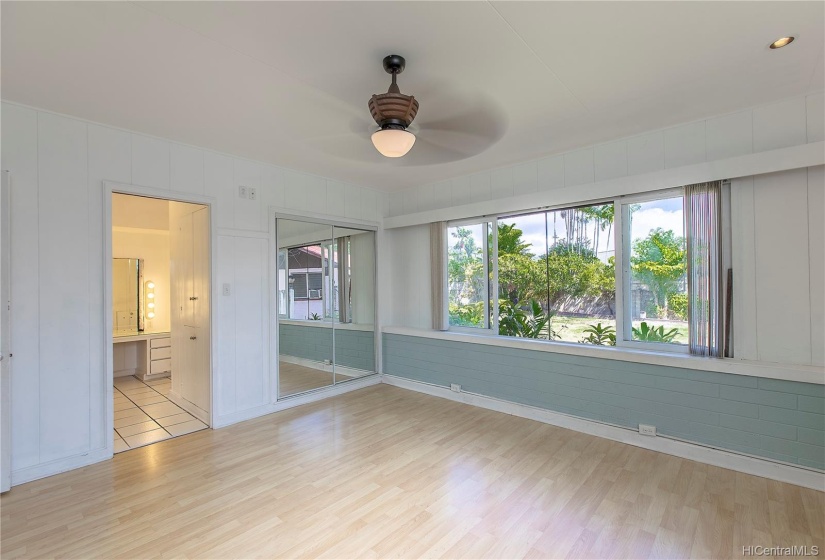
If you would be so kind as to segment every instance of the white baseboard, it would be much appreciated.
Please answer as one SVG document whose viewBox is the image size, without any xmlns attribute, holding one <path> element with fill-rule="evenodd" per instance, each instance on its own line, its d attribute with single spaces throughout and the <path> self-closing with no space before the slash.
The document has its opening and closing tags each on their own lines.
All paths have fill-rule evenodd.
<svg viewBox="0 0 825 560">
<path fill-rule="evenodd" d="M 283 399 L 275 403 L 258 406 L 243 411 L 215 417 L 213 428 L 217 429 L 277 412 L 305 404 L 322 400 L 381 383 L 381 375 L 373 374 L 332 386 L 332 385 L 318 390 Z"/>
<path fill-rule="evenodd" d="M 36 465 L 12 471 L 11 476 L 11 482 L 12 486 L 16 486 L 25 483 L 90 465 L 102 461 L 110 459 L 113 457 L 112 449 L 106 448 L 100 448 L 89 452 L 43 463 Z"/>
<path fill-rule="evenodd" d="M 340 375 L 353 378 L 360 377 L 365 375 L 365 370 L 360 370 L 339 365 L 325 364 L 321 362 L 293 356 L 279 355 L 279 361 L 293 364 L 330 373 L 334 372 L 336 376 Z M 371 373 L 366 374 L 371 376 Z"/>
<path fill-rule="evenodd" d="M 825 491 L 825 473 L 818 471 L 689 442 L 661 436 L 644 436 L 631 429 L 598 422 L 530 406 L 472 393 L 454 392 L 448 388 L 383 373 L 381 382 L 398 387 L 442 398 L 541 422 L 675 456 L 821 491 Z"/>
</svg>

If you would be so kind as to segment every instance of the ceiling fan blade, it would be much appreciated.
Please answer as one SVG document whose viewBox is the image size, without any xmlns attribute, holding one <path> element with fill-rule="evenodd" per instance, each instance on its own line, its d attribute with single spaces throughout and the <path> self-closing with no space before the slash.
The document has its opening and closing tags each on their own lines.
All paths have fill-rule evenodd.
<svg viewBox="0 0 825 560">
<path fill-rule="evenodd" d="M 452 148 L 439 145 L 429 141 L 426 137 L 419 137 L 410 151 L 403 157 L 395 159 L 396 165 L 403 167 L 441 164 L 466 159 L 477 155 L 471 151 L 467 151 L 460 148 Z"/>
</svg>

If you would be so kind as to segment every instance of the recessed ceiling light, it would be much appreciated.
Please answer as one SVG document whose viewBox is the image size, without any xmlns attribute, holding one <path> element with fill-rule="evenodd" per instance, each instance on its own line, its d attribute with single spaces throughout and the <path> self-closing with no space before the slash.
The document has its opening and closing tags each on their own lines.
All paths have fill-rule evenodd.
<svg viewBox="0 0 825 560">
<path fill-rule="evenodd" d="M 791 36 L 783 37 L 778 39 L 769 45 L 771 49 L 778 49 L 783 47 L 789 44 L 795 40 L 795 37 Z"/>
</svg>

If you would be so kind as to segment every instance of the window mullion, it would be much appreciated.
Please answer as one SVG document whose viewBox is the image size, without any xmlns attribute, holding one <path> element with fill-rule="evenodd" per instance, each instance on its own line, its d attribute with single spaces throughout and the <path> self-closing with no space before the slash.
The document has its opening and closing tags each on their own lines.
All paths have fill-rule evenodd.
<svg viewBox="0 0 825 560">
<path fill-rule="evenodd" d="M 484 320 L 483 324 L 485 329 L 490 329 L 489 296 L 489 237 L 487 233 L 487 228 L 486 223 L 483 223 L 482 234 L 482 243 L 483 251 L 482 251 L 484 283 L 486 293 L 483 300 Z"/>
<path fill-rule="evenodd" d="M 499 315 L 499 296 L 498 291 L 499 287 L 498 280 L 498 221 L 494 219 L 491 223 L 492 229 L 493 251 L 493 255 L 491 260 L 493 268 L 492 279 L 492 286 L 490 286 L 488 292 L 492 300 L 493 306 L 493 321 L 492 327 L 494 334 L 498 335 L 499 331 L 498 327 Z"/>
</svg>

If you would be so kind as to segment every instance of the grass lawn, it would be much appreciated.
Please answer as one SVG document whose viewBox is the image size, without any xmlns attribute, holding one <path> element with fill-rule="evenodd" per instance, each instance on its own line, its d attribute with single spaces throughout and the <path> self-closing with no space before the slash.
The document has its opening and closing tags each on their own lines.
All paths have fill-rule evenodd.
<svg viewBox="0 0 825 560">
<path fill-rule="evenodd" d="M 551 328 L 560 336 L 559 341 L 580 343 L 587 335 L 584 331 L 591 325 L 595 325 L 601 323 L 603 327 L 609 325 L 615 328 L 615 319 L 601 318 L 573 317 L 557 316 L 552 319 Z M 652 327 L 664 326 L 666 331 L 676 327 L 679 334 L 675 339 L 678 343 L 687 344 L 688 340 L 688 324 L 684 321 L 661 320 L 657 319 L 650 319 L 645 321 Z M 642 321 L 633 321 L 633 327 L 638 327 Z"/>
</svg>

